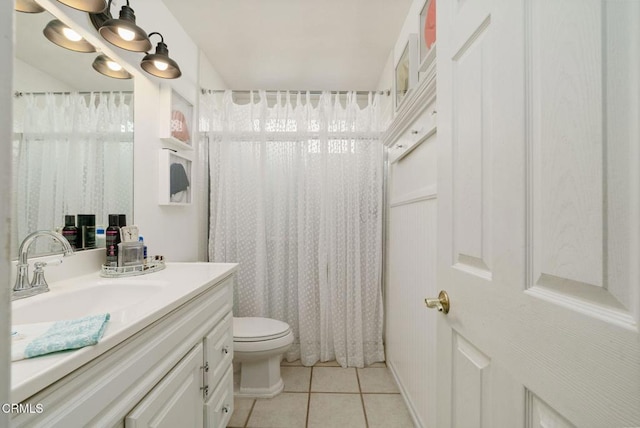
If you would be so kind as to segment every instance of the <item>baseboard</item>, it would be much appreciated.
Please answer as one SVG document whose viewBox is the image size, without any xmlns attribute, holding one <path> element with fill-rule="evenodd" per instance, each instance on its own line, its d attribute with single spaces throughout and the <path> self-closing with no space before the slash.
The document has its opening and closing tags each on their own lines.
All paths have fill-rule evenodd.
<svg viewBox="0 0 640 428">
<path fill-rule="evenodd" d="M 415 407 L 412 401 L 408 395 L 400 379 L 397 374 L 394 366 L 391 362 L 387 360 L 386 363 L 394 378 L 402 396 L 405 403 L 408 409 L 413 422 L 416 428 L 426 428 L 422 422 L 419 417 Z"/>
</svg>

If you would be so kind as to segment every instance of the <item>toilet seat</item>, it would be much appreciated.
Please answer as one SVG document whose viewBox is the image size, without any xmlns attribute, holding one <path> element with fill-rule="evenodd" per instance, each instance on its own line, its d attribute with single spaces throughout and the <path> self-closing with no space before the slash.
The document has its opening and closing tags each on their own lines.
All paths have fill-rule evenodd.
<svg viewBox="0 0 640 428">
<path fill-rule="evenodd" d="M 257 317 L 233 317 L 233 328 L 234 342 L 260 342 L 274 340 L 284 337 L 292 333 L 287 323 L 273 319 Z"/>
</svg>

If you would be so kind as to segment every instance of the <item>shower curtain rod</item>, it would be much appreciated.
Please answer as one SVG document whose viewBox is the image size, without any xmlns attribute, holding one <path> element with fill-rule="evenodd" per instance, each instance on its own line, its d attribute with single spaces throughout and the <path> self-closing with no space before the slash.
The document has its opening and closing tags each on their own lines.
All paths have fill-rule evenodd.
<svg viewBox="0 0 640 428">
<path fill-rule="evenodd" d="M 280 92 L 299 93 L 308 93 L 311 95 L 320 95 L 325 92 L 328 92 L 332 94 L 346 94 L 351 92 L 355 92 L 357 96 L 358 95 L 368 95 L 371 93 L 389 96 L 392 92 L 389 90 L 381 91 L 324 91 L 288 90 L 265 90 L 266 93 L 271 94 Z M 208 94 L 223 93 L 228 90 L 221 90 L 201 89 L 201 94 Z M 249 94 L 252 92 L 260 92 L 257 90 L 231 90 L 231 92 L 238 94 Z"/>
<path fill-rule="evenodd" d="M 55 91 L 51 92 L 26 92 L 16 91 L 14 93 L 14 97 L 19 98 L 26 95 L 44 95 L 48 94 L 61 95 L 67 95 L 73 93 L 77 93 L 81 95 L 88 95 L 96 93 L 121 93 L 127 95 L 133 94 L 133 91 L 91 91 L 69 92 L 71 91 L 63 92 L 59 92 Z"/>
</svg>

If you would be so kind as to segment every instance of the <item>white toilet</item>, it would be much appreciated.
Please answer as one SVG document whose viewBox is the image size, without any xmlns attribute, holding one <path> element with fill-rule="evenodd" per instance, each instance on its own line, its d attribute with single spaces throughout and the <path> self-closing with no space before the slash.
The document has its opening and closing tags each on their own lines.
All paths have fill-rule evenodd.
<svg viewBox="0 0 640 428">
<path fill-rule="evenodd" d="M 268 318 L 252 317 L 234 317 L 233 322 L 234 344 L 234 366 L 240 363 L 240 389 L 234 392 L 236 396 L 260 398 L 270 398 L 279 394 L 283 390 L 284 385 L 280 372 L 280 363 L 283 355 L 289 348 L 293 342 L 294 337 L 289 325 L 284 322 Z"/>
</svg>

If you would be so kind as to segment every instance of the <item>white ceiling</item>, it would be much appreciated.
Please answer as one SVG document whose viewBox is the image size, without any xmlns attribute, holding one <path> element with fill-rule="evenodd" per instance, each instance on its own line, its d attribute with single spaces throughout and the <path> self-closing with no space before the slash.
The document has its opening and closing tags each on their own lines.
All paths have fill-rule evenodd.
<svg viewBox="0 0 640 428">
<path fill-rule="evenodd" d="M 229 87 L 237 89 L 371 90 L 376 88 L 386 62 L 408 12 L 412 0 L 163 0 L 172 13 L 204 52 Z"/>
</svg>

